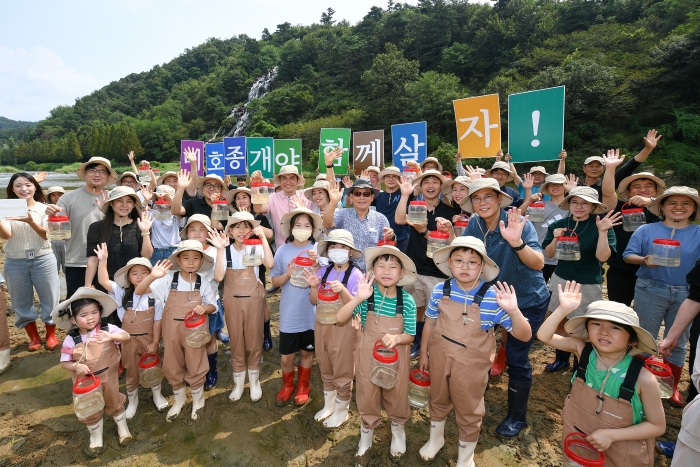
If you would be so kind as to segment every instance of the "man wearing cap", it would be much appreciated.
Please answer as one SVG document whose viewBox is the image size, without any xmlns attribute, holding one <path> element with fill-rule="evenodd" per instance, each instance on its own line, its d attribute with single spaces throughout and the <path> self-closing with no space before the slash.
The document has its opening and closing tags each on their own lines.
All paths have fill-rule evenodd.
<svg viewBox="0 0 700 467">
<path fill-rule="evenodd" d="M 392 166 L 386 168 L 380 172 L 379 177 L 380 183 L 384 183 L 385 189 L 379 192 L 374 201 L 374 205 L 377 211 L 385 215 L 396 236 L 396 247 L 405 254 L 407 252 L 411 226 L 405 225 L 400 225 L 396 223 L 395 216 L 396 210 L 401 199 L 400 184 L 402 177 L 402 173 L 398 167 Z"/>
<path fill-rule="evenodd" d="M 375 166 L 369 166 L 365 171 L 373 188 L 377 190 L 381 190 L 381 182 L 379 178 L 380 176 L 380 171 L 379 167 Z"/>
<path fill-rule="evenodd" d="M 106 185 L 115 183 L 117 179 L 117 174 L 111 167 L 110 160 L 100 157 L 92 157 L 89 161 L 80 165 L 76 171 L 77 175 L 87 183 L 83 188 L 71 191 L 62 196 L 55 205 L 49 205 L 46 211 L 49 217 L 60 211 L 66 212 L 71 223 L 71 238 L 66 240 L 66 256 L 65 269 L 67 292 L 66 298 L 70 298 L 77 289 L 85 284 L 87 261 L 85 245 L 89 226 L 93 223 L 102 220 L 104 215 L 100 208 L 108 200 L 108 191 L 104 189 Z"/>
<path fill-rule="evenodd" d="M 509 206 L 510 207 L 520 207 L 523 203 L 523 199 L 517 191 L 510 187 L 506 186 L 506 182 L 513 181 L 513 174 L 508 163 L 499 161 L 496 161 L 491 168 L 485 172 L 485 177 L 493 178 L 497 180 L 502 191 L 510 196 L 513 200 Z"/>
<path fill-rule="evenodd" d="M 222 178 L 213 174 L 197 179 L 197 197 L 189 199 L 183 203 L 183 196 L 190 183 L 190 174 L 185 170 L 181 170 L 178 179 L 177 191 L 175 197 L 172 202 L 171 211 L 173 215 L 184 217 L 189 217 L 195 214 L 201 214 L 211 218 L 213 200 L 226 198 L 228 190 Z M 219 230 L 223 230 L 226 225 L 226 221 L 212 220 L 212 228 Z"/>
</svg>

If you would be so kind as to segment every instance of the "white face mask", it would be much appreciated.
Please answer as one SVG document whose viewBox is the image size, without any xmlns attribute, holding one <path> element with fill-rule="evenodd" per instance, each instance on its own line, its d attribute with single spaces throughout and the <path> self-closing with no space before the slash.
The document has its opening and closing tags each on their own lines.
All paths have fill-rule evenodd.
<svg viewBox="0 0 700 467">
<path fill-rule="evenodd" d="M 312 233 L 312 231 L 311 230 L 301 229 L 292 229 L 292 234 L 295 240 L 299 242 L 303 242 L 307 240 L 311 237 Z"/>
<path fill-rule="evenodd" d="M 341 248 L 328 249 L 328 256 L 331 262 L 335 264 L 340 265 L 345 264 L 349 259 L 349 251 Z"/>
</svg>

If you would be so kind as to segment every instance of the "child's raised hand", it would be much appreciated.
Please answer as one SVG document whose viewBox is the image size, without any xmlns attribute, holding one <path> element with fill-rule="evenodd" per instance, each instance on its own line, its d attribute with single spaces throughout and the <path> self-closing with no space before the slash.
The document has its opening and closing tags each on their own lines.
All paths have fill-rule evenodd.
<svg viewBox="0 0 700 467">
<path fill-rule="evenodd" d="M 211 245 L 218 249 L 222 249 L 229 245 L 229 236 L 222 232 L 215 231 L 213 232 L 208 232 L 208 240 Z"/>
<path fill-rule="evenodd" d="M 496 290 L 496 301 L 500 308 L 501 308 L 509 314 L 518 310 L 517 298 L 514 287 L 512 285 L 510 286 L 506 283 L 501 283 L 499 280 L 494 287 Z"/>
<path fill-rule="evenodd" d="M 303 270 L 303 277 L 306 282 L 311 286 L 309 287 L 316 287 L 316 288 L 320 285 L 321 281 L 321 277 L 320 279 L 314 272 L 307 269 Z"/>
<path fill-rule="evenodd" d="M 90 339 L 93 341 L 99 343 L 103 343 L 108 342 L 113 340 L 113 338 L 112 334 L 106 331 L 101 330 L 96 332 L 94 336 Z"/>
<path fill-rule="evenodd" d="M 397 334 L 398 335 L 390 334 L 386 334 L 382 337 L 382 341 L 383 345 L 390 349 L 395 347 L 395 346 L 399 344 L 401 335 Z"/>
<path fill-rule="evenodd" d="M 157 261 L 150 274 L 150 275 L 157 279 L 165 276 L 168 270 L 172 267 L 172 263 L 168 260 Z"/>
<path fill-rule="evenodd" d="M 206 313 L 206 311 L 205 307 L 200 304 L 196 306 L 195 306 L 192 311 L 194 311 L 194 313 L 198 315 L 202 315 Z"/>
<path fill-rule="evenodd" d="M 563 290 L 561 284 L 558 285 L 559 303 L 559 307 L 568 314 L 580 306 L 582 299 L 582 295 L 580 292 L 581 285 L 573 281 L 567 281 Z"/>
<path fill-rule="evenodd" d="M 179 173 L 178 178 L 177 188 L 183 190 L 187 188 L 190 182 L 189 172 L 185 169 L 181 169 Z"/>
<path fill-rule="evenodd" d="M 95 250 L 94 251 L 96 254 L 99 261 L 107 261 L 108 257 L 108 252 L 106 243 L 98 243 Z"/>
<path fill-rule="evenodd" d="M 80 363 L 75 363 L 74 366 L 74 370 L 78 376 L 84 376 L 91 373 L 91 372 L 88 366 L 84 364 Z"/>
<path fill-rule="evenodd" d="M 595 431 L 590 435 L 585 438 L 596 449 L 601 452 L 607 450 L 610 446 L 614 440 L 612 435 L 614 430 L 610 429 L 600 429 Z"/>
<path fill-rule="evenodd" d="M 358 290 L 356 296 L 364 300 L 368 299 L 372 295 L 374 290 L 373 284 L 374 278 L 374 274 L 372 270 L 359 279 L 358 284 Z"/>
</svg>

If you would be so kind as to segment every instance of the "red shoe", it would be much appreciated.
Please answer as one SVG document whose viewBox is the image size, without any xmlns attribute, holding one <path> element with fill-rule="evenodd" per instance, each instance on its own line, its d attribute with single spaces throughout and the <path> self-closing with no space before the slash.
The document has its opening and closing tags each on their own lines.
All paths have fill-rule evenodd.
<svg viewBox="0 0 700 467">
<path fill-rule="evenodd" d="M 674 391 L 672 397 L 668 399 L 669 402 L 672 406 L 680 408 L 684 407 L 686 405 L 686 401 L 680 393 L 678 387 L 683 369 L 683 366 L 678 366 L 670 363 L 668 360 L 664 359 L 671 369 L 674 380 L 673 387 Z"/>
<path fill-rule="evenodd" d="M 282 387 L 278 393 L 276 400 L 276 407 L 282 407 L 288 403 L 294 391 L 294 379 L 295 373 L 293 369 L 290 373 L 282 373 L 283 384 Z"/>
<path fill-rule="evenodd" d="M 37 328 L 36 322 L 31 322 L 25 326 L 25 330 L 30 338 L 30 342 L 28 346 L 28 351 L 35 351 L 41 349 L 41 339 L 39 334 Z"/>
<path fill-rule="evenodd" d="M 55 349 L 59 344 L 59 342 L 55 336 L 56 325 L 52 324 L 45 324 L 46 332 L 46 345 L 49 350 Z"/>
<path fill-rule="evenodd" d="M 303 405 L 308 402 L 310 389 L 309 385 L 309 381 L 312 368 L 306 368 L 299 365 L 298 368 L 298 372 L 297 391 L 293 401 L 295 405 L 299 406 Z"/>
<path fill-rule="evenodd" d="M 494 361 L 490 370 L 490 376 L 494 377 L 498 376 L 502 373 L 505 368 L 506 364 L 506 348 L 502 345 L 499 344 L 499 346 L 496 357 Z"/>
</svg>

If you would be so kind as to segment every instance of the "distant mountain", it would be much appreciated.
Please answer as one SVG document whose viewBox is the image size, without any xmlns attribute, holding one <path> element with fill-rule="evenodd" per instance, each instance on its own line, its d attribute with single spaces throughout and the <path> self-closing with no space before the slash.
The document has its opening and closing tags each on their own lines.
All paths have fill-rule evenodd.
<svg viewBox="0 0 700 467">
<path fill-rule="evenodd" d="M 17 121 L 6 118 L 0 116 L 0 129 L 11 129 L 30 128 L 36 126 L 38 122 Z"/>
</svg>

